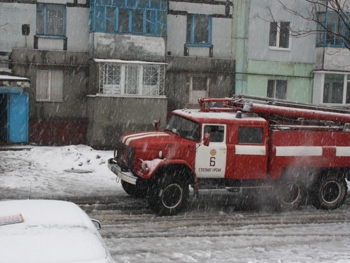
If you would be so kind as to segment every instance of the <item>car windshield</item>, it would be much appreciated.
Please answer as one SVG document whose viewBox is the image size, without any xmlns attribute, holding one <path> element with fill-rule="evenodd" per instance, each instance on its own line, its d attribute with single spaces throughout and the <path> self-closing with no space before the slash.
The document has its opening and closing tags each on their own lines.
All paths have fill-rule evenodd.
<svg viewBox="0 0 350 263">
<path fill-rule="evenodd" d="M 200 137 L 199 128 L 199 124 L 190 120 L 189 120 L 177 115 L 173 115 L 168 123 L 166 127 L 166 130 L 168 130 L 184 138 L 195 141 L 198 141 Z"/>
</svg>

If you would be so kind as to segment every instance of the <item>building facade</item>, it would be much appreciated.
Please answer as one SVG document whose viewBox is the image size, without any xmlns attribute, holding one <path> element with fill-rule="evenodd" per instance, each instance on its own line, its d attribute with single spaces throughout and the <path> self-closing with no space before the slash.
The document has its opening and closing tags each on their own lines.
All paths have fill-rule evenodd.
<svg viewBox="0 0 350 263">
<path fill-rule="evenodd" d="M 29 138 L 27 142 L 48 145 L 85 143 L 98 148 L 111 148 L 116 144 L 123 133 L 139 130 L 153 129 L 152 124 L 153 120 L 160 120 L 163 127 L 171 110 L 181 107 L 193 107 L 196 103 L 197 97 L 218 96 L 231 96 L 233 92 L 234 76 L 234 62 L 231 57 L 232 3 L 228 1 L 206 1 L 127 0 L 24 0 L 15 1 L 3 0 L 0 6 L 0 33 L 2 37 L 0 44 L 0 54 L 3 68 L 9 68 L 14 75 L 28 78 L 31 85 L 22 91 L 28 94 L 29 120 Z"/>
<path fill-rule="evenodd" d="M 339 107 L 348 107 L 350 103 L 350 53 L 349 49 L 350 47 L 348 39 L 350 35 L 349 27 L 345 23 L 350 17 L 349 1 L 347 0 L 347 4 L 342 5 L 342 14 L 344 14 L 344 21 L 333 9 L 325 9 L 318 13 L 318 17 L 324 24 L 326 29 L 330 29 L 333 33 L 327 31 L 319 27 L 318 26 L 319 31 L 317 35 L 316 44 L 316 59 L 314 75 L 314 84 L 313 103 Z"/>
<path fill-rule="evenodd" d="M 234 13 L 235 29 L 234 39 L 237 43 L 234 52 L 234 57 L 236 61 L 236 93 L 248 94 L 257 96 L 283 99 L 301 102 L 312 102 L 313 72 L 315 65 L 315 44 L 316 34 L 311 34 L 297 37 L 294 33 L 300 30 L 314 30 L 315 24 L 309 23 L 305 20 L 286 11 L 278 1 L 264 0 L 251 0 L 245 1 L 237 0 L 234 2 L 237 8 Z M 306 16 L 305 9 L 306 1 L 280 1 L 291 9 L 298 13 Z"/>
</svg>

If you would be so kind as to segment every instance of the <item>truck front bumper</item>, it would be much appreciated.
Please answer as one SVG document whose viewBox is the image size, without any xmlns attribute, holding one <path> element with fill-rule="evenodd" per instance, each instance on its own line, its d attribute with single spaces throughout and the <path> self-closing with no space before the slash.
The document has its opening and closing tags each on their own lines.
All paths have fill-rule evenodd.
<svg viewBox="0 0 350 263">
<path fill-rule="evenodd" d="M 131 172 L 126 172 L 122 171 L 120 167 L 115 161 L 112 157 L 111 159 L 108 160 L 108 167 L 116 176 L 122 180 L 131 184 L 136 185 L 136 180 L 137 182 L 138 177 L 134 176 Z"/>
</svg>

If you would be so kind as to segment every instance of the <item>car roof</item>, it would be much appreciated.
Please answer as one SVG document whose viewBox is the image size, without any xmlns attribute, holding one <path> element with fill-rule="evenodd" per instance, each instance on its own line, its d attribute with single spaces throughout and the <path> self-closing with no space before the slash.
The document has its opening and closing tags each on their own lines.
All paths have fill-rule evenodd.
<svg viewBox="0 0 350 263">
<path fill-rule="evenodd" d="M 10 214 L 17 213 L 22 213 L 22 215 L 25 215 L 25 219 L 23 223 L 27 225 L 45 224 L 66 225 L 83 225 L 87 224 L 90 225 L 90 220 L 86 215 L 76 204 L 69 202 L 54 200 L 12 200 L 8 201 L 0 201 L 0 216 L 10 212 Z"/>
<path fill-rule="evenodd" d="M 45 200 L 17 200 L 15 201 L 0 201 L 0 262 L 13 263 L 18 263 L 23 262 L 27 263 L 86 262 L 110 262 L 106 260 L 110 255 L 100 235 L 88 216 L 79 207 L 73 203 L 63 201 Z M 6 217 L 11 219 L 6 222 Z"/>
</svg>

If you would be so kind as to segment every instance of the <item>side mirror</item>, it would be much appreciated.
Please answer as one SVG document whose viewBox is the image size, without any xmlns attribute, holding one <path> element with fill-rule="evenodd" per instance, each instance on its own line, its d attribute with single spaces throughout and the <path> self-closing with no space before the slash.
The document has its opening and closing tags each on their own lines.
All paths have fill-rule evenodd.
<svg viewBox="0 0 350 263">
<path fill-rule="evenodd" d="M 153 123 L 154 126 L 156 131 L 160 130 L 159 129 L 160 124 L 160 120 L 154 120 Z"/>
<path fill-rule="evenodd" d="M 99 230 L 101 229 L 101 224 L 98 220 L 92 219 L 91 220 L 92 222 L 98 231 Z"/>
<path fill-rule="evenodd" d="M 211 136 L 210 133 L 205 133 L 204 136 L 203 145 L 205 146 L 209 146 L 210 140 L 211 140 Z"/>
</svg>

